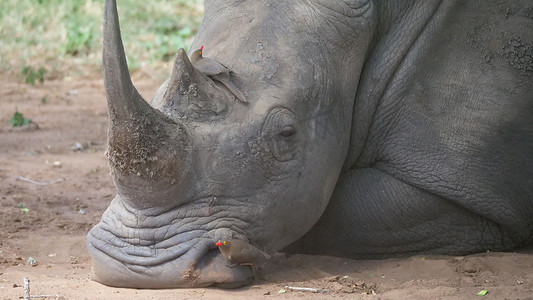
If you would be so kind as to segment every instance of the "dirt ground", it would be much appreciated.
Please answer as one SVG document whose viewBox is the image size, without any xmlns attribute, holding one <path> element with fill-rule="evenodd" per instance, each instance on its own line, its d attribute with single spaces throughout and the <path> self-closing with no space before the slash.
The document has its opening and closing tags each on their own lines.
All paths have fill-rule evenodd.
<svg viewBox="0 0 533 300">
<path fill-rule="evenodd" d="M 107 122 L 105 95 L 101 78 L 97 76 L 91 79 L 46 81 L 43 85 L 30 86 L 13 77 L 0 74 L 0 299 L 18 299 L 23 297 L 23 276 L 30 278 L 32 295 L 49 295 L 40 299 L 310 299 L 478 299 L 533 299 L 533 252 L 531 248 L 509 253 L 486 253 L 461 257 L 431 256 L 417 256 L 400 259 L 370 260 L 356 260 L 298 255 L 286 258 L 279 258 L 259 269 L 259 284 L 235 290 L 224 290 L 213 288 L 161 290 L 139 290 L 107 287 L 90 280 L 91 262 L 85 246 L 85 235 L 98 220 L 115 193 L 105 155 Z M 13 130 L 7 122 L 17 109 L 39 126 Z M 148 78 L 133 78 L 140 92 L 149 100 L 160 83 Z M 325 289 L 323 293 L 293 291 L 285 286 Z M 475 296 L 482 290 L 488 291 L 485 296 Z"/>
</svg>

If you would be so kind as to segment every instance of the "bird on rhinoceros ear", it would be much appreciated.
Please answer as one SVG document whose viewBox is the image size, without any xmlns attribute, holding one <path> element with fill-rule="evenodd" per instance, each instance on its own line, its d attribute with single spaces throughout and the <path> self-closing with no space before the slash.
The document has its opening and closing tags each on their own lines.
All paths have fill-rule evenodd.
<svg viewBox="0 0 533 300">
<path fill-rule="evenodd" d="M 226 67 L 214 59 L 203 57 L 202 53 L 204 45 L 199 48 L 191 54 L 190 60 L 194 67 L 199 71 L 212 79 L 221 83 L 231 92 L 242 102 L 247 103 L 247 101 L 241 91 L 231 82 L 230 75 L 230 70 Z"/>
<path fill-rule="evenodd" d="M 248 265 L 252 266 L 261 264 L 271 257 L 266 253 L 246 242 L 238 239 L 234 239 L 227 241 L 218 241 L 216 244 L 219 248 L 222 254 L 226 259 L 235 264 L 242 265 Z"/>
</svg>

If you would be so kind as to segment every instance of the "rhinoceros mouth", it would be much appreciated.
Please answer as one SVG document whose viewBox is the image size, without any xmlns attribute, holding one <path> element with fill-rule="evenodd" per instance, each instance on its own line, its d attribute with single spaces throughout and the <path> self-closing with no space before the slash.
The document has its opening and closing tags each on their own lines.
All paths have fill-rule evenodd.
<svg viewBox="0 0 533 300">
<path fill-rule="evenodd" d="M 108 256 L 111 260 L 119 261 L 130 270 L 135 272 L 139 271 L 139 267 L 143 270 L 147 267 L 156 266 L 179 260 L 190 261 L 197 261 L 211 249 L 216 241 L 213 239 L 209 239 L 197 237 L 190 239 L 177 235 L 175 235 L 165 240 L 159 242 L 151 240 L 142 240 L 138 238 L 121 238 L 116 236 L 106 229 L 107 225 L 101 225 L 98 229 L 98 235 L 91 231 L 88 236 L 88 247 L 92 249 L 101 255 Z M 197 250 L 193 255 L 191 249 Z"/>
<path fill-rule="evenodd" d="M 188 287 L 235 282 L 246 282 L 249 271 L 235 268 L 226 271 L 226 261 L 222 258 L 215 244 L 218 239 L 228 235 L 239 236 L 244 235 L 244 230 L 249 224 L 243 220 L 229 217 L 228 208 L 215 206 L 217 197 L 208 197 L 196 200 L 186 205 L 170 209 L 163 213 L 156 213 L 154 208 L 143 211 L 131 209 L 118 195 L 103 215 L 101 221 L 87 235 L 87 247 L 94 263 L 93 279 L 107 285 L 155 288 L 164 287 Z M 204 274 L 204 268 L 210 269 L 210 274 Z M 226 273 L 225 278 L 216 272 Z M 171 282 L 164 278 L 172 278 Z"/>
</svg>

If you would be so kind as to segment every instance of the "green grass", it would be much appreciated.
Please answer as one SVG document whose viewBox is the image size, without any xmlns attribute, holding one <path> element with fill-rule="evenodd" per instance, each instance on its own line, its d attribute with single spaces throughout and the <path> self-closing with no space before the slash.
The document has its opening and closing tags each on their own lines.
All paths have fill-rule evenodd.
<svg viewBox="0 0 533 300">
<path fill-rule="evenodd" d="M 28 77 L 21 76 L 20 71 L 23 67 L 32 66 L 37 69 L 42 66 L 48 71 L 43 75 L 48 79 L 100 72 L 101 64 L 101 52 L 102 24 L 104 0 L 0 0 L 0 72 L 16 74 L 23 80 Z M 131 70 L 144 69 L 148 71 L 161 68 L 172 58 L 180 47 L 188 49 L 196 33 L 202 17 L 203 7 L 203 0 L 154 0 L 150 1 L 118 0 L 118 6 L 123 38 Z"/>
</svg>

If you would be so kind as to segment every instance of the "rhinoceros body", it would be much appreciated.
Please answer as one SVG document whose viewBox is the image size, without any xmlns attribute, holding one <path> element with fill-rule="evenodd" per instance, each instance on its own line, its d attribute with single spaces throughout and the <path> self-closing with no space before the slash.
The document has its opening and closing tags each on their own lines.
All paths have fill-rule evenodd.
<svg viewBox="0 0 533 300">
<path fill-rule="evenodd" d="M 104 73 L 110 120 L 108 156 L 118 194 L 86 239 L 94 264 L 94 279 L 107 285 L 146 288 L 209 286 L 238 286 L 250 281 L 252 274 L 248 266 L 230 267 L 214 243 L 219 240 L 241 239 L 270 254 L 280 250 L 351 257 L 373 257 L 425 253 L 459 254 L 510 249 L 531 240 L 533 229 L 533 2 L 526 0 L 490 1 L 377 1 L 367 0 L 241 1 L 213 0 L 205 2 L 205 17 L 192 49 L 205 45 L 203 56 L 215 59 L 230 70 L 232 83 L 245 95 L 248 103 L 239 102 L 223 85 L 195 69 L 184 50 L 178 51 L 171 76 L 148 105 L 138 94 L 129 77 L 118 24 L 115 1 L 107 0 L 104 25 Z"/>
</svg>

